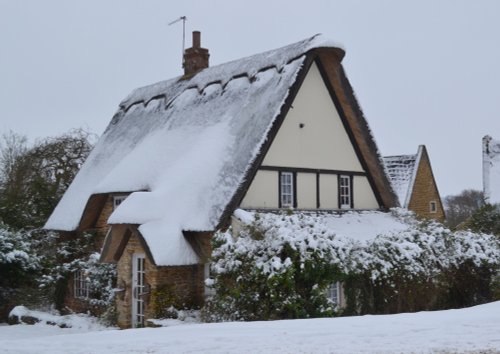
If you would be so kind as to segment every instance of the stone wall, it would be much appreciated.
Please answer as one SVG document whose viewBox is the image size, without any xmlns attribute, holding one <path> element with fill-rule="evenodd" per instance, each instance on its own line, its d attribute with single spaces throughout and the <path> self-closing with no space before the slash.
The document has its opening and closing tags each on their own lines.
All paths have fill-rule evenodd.
<svg viewBox="0 0 500 354">
<path fill-rule="evenodd" d="M 110 195 L 108 195 L 107 199 L 97 220 L 94 229 L 96 231 L 101 235 L 103 236 L 103 240 L 109 229 L 109 224 L 108 226 L 107 221 L 113 210 L 113 197 Z M 100 246 L 102 247 L 102 242 Z"/>
<path fill-rule="evenodd" d="M 178 308 L 194 308 L 202 306 L 204 301 L 204 264 L 200 264 L 185 266 L 179 266 L 157 267 L 151 259 L 146 256 L 145 261 L 145 281 L 149 288 L 149 292 L 144 295 L 145 305 L 145 319 L 156 317 L 163 304 L 168 303 Z M 118 318 L 118 325 L 123 328 L 128 328 L 132 326 L 132 258 L 134 253 L 141 253 L 147 255 L 138 232 L 134 230 L 117 264 L 118 277 L 117 282 L 117 288 L 122 290 L 116 293 L 116 302 Z M 96 222 L 92 229 L 86 230 L 97 232 L 97 236 L 95 244 L 95 251 L 101 251 L 105 237 L 109 229 L 107 221 L 113 210 L 113 196 L 108 194 L 106 201 Z M 188 241 L 203 261 L 209 257 L 211 252 L 210 243 L 212 233 L 202 232 L 193 232 L 186 235 Z M 64 301 L 64 306 L 72 311 L 79 312 L 93 311 L 85 299 L 74 298 L 74 279 L 72 274 L 67 283 Z M 78 237 L 78 235 L 71 234 L 64 237 Z"/>
<path fill-rule="evenodd" d="M 159 309 L 162 305 L 180 307 L 188 307 L 190 308 L 202 306 L 204 299 L 204 269 L 202 264 L 183 266 L 156 267 L 151 260 L 146 255 L 145 262 L 145 281 L 149 288 L 149 293 L 143 295 L 145 302 L 145 320 L 157 317 Z M 131 316 L 132 308 L 132 259 L 134 253 L 138 253 L 147 254 L 141 243 L 139 235 L 135 231 L 130 238 L 120 259 L 117 264 L 118 276 L 118 288 L 122 290 L 117 293 L 116 301 L 118 316 L 118 325 L 122 328 L 128 328 L 132 326 L 132 320 Z"/>
</svg>

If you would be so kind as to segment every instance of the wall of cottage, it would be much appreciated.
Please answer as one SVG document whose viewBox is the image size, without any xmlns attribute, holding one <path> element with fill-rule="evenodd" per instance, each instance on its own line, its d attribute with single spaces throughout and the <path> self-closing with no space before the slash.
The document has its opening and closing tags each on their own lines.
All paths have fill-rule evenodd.
<svg viewBox="0 0 500 354">
<path fill-rule="evenodd" d="M 291 108 L 288 113 L 263 161 L 264 166 L 299 167 L 317 169 L 328 169 L 363 172 L 363 170 L 336 108 L 333 102 L 316 64 L 313 64 L 296 96 Z"/>
<path fill-rule="evenodd" d="M 414 183 L 413 190 L 408 207 L 408 209 L 415 212 L 419 216 L 437 220 L 442 222 L 445 218 L 445 214 L 437 187 L 434 179 L 430 162 L 427 154 L 423 153 L 421 157 Z M 431 212 L 431 202 L 435 202 L 436 208 L 435 212 Z"/>
<path fill-rule="evenodd" d="M 301 209 L 339 209 L 338 190 L 338 174 L 354 175 L 352 188 L 354 209 L 377 209 L 379 206 L 349 137 L 316 64 L 313 63 L 287 115 L 251 184 L 241 204 L 242 208 L 257 209 L 279 209 L 279 170 L 296 172 L 296 208 Z"/>
<path fill-rule="evenodd" d="M 107 221 L 109 217 L 113 211 L 113 197 L 112 195 L 108 195 L 108 196 L 95 225 L 95 231 L 97 231 L 99 235 L 103 235 L 103 240 L 106 235 L 109 229 L 109 225 L 108 225 Z M 102 244 L 101 242 L 101 246 L 102 248 Z"/>
<path fill-rule="evenodd" d="M 102 248 L 106 235 L 109 229 L 107 222 L 108 219 L 113 210 L 113 197 L 109 194 L 95 224 L 95 227 L 86 231 L 92 232 L 96 232 L 95 245 L 95 251 L 100 252 Z M 67 281 L 65 294 L 63 302 L 64 307 L 74 312 L 85 312 L 89 311 L 94 312 L 95 309 L 89 305 L 88 300 L 75 297 L 75 293 L 74 274 L 70 274 Z M 71 233 L 61 233 L 61 238 L 65 239 L 69 237 L 79 237 Z"/>
<path fill-rule="evenodd" d="M 145 282 L 148 286 L 149 290 L 146 294 L 142 295 L 145 302 L 145 319 L 156 318 L 163 307 L 172 305 L 177 308 L 184 307 L 192 308 L 202 306 L 204 299 L 204 264 L 184 266 L 178 266 L 158 267 L 154 265 L 150 259 L 146 256 L 145 261 Z M 134 234 L 130 238 L 120 259 L 117 264 L 118 280 L 117 284 L 120 290 L 117 294 L 116 300 L 118 325 L 122 328 L 128 328 L 132 326 L 132 261 L 134 253 L 146 254 L 138 236 Z"/>
<path fill-rule="evenodd" d="M 177 307 L 199 307 L 203 305 L 204 299 L 204 264 L 185 266 L 178 266 L 158 267 L 146 256 L 145 261 L 145 281 L 149 288 L 148 293 L 143 295 L 145 302 L 145 319 L 154 318 L 161 307 L 166 301 Z M 121 257 L 117 263 L 117 288 L 122 289 L 116 293 L 117 320 L 119 327 L 128 328 L 132 326 L 132 258 L 134 253 L 147 254 L 137 234 L 133 233 L 128 242 Z M 96 221 L 94 229 L 89 230 L 97 233 L 95 250 L 100 251 L 109 228 L 107 221 L 114 209 L 114 197 L 109 194 Z M 73 273 L 68 280 L 63 305 L 72 311 L 78 312 L 95 311 L 87 300 L 75 297 L 75 287 Z M 203 252 L 210 252 L 209 247 L 210 243 L 200 241 L 198 247 L 203 248 Z M 74 237 L 74 235 L 66 235 L 66 237 Z"/>
</svg>

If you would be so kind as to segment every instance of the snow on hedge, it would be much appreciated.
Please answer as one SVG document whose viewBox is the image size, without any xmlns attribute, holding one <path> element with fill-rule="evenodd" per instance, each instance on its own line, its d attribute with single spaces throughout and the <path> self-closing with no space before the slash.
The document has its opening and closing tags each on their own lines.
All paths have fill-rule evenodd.
<svg viewBox="0 0 500 354">
<path fill-rule="evenodd" d="M 12 265 L 18 267 L 24 271 L 30 271 L 38 269 L 40 265 L 40 258 L 34 254 L 32 247 L 32 243 L 30 234 L 26 232 L 23 233 L 18 231 L 11 230 L 2 224 L 0 224 L 0 265 Z"/>
<path fill-rule="evenodd" d="M 458 266 L 468 260 L 476 265 L 500 265 L 500 248 L 498 239 L 491 235 L 474 233 L 467 231 L 453 232 L 436 222 L 418 220 L 413 213 L 403 209 L 393 209 L 391 213 L 373 211 L 369 212 L 349 212 L 344 214 L 260 213 L 238 210 L 234 215 L 239 219 L 245 221 L 248 227 L 244 227 L 236 238 L 230 231 L 216 235 L 221 246 L 214 250 L 214 258 L 219 260 L 212 266 L 216 273 L 222 274 L 237 267 L 241 255 L 255 258 L 257 266 L 265 273 L 271 275 L 284 269 L 291 265 L 291 261 L 277 257 L 286 246 L 300 251 L 301 261 L 306 262 L 311 254 L 310 250 L 314 250 L 331 259 L 346 274 L 351 273 L 370 272 L 373 281 L 389 277 L 395 270 L 410 277 L 417 276 L 431 277 L 444 269 Z"/>
</svg>

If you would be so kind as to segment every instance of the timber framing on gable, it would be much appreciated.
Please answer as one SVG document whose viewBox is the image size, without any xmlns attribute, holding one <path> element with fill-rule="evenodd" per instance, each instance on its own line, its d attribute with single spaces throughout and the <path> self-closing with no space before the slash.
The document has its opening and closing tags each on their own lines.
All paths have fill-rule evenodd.
<svg viewBox="0 0 500 354">
<path fill-rule="evenodd" d="M 81 232 L 93 228 L 97 221 L 103 209 L 108 198 L 109 193 L 104 193 L 102 194 L 95 194 L 91 195 L 87 202 L 76 231 Z"/>
<path fill-rule="evenodd" d="M 381 207 L 385 209 L 391 208 L 399 205 L 397 198 L 392 189 L 381 162 L 377 147 L 374 140 L 367 122 L 359 105 L 355 97 L 353 89 L 348 80 L 342 65 L 334 63 L 330 60 L 328 50 L 324 49 L 317 49 L 320 72 L 324 75 L 324 80 L 331 93 L 332 99 L 337 100 L 339 113 L 341 117 L 345 121 L 347 133 L 352 135 L 353 145 L 356 150 L 362 157 L 360 161 L 367 174 L 368 179 L 373 190 Z"/>
<path fill-rule="evenodd" d="M 286 117 L 299 91 L 312 64 L 316 63 L 333 102 L 337 110 L 357 156 L 364 170 L 379 205 L 382 209 L 387 209 L 398 205 L 397 199 L 394 194 L 381 164 L 376 146 L 367 123 L 356 100 L 352 89 L 342 68 L 341 61 L 345 52 L 329 48 L 319 48 L 306 52 L 306 57 L 294 83 L 291 87 L 278 116 L 273 122 L 263 145 L 259 153 L 249 168 L 242 182 L 224 211 L 219 221 L 217 228 L 226 227 L 232 213 L 241 203 L 248 188 L 255 177 L 258 170 L 263 168 L 262 163 Z"/>
<path fill-rule="evenodd" d="M 156 265 L 149 246 L 138 229 L 139 225 L 117 224 L 112 226 L 111 230 L 106 237 L 102 251 L 100 261 L 107 263 L 115 263 L 119 261 L 131 237 L 136 236 L 147 257 L 151 264 Z"/>
<path fill-rule="evenodd" d="M 315 61 L 325 84 L 330 94 L 330 96 L 338 112 L 346 132 L 353 147 L 357 157 L 361 164 L 364 171 L 371 171 L 366 161 L 365 157 L 362 153 L 358 144 L 358 142 L 354 135 L 352 128 L 349 124 L 344 110 L 331 83 L 327 72 L 318 56 Z M 386 206 L 380 192 L 375 183 L 371 173 L 367 173 L 366 177 L 375 195 L 377 201 L 380 206 Z M 371 136 L 367 137 L 365 133 L 365 138 L 371 138 Z M 360 116 L 362 119 L 362 114 L 360 110 Z M 351 188 L 353 186 L 351 177 Z M 376 146 L 374 146 L 375 150 L 376 151 Z M 334 69 L 338 70 L 338 67 Z"/>
</svg>

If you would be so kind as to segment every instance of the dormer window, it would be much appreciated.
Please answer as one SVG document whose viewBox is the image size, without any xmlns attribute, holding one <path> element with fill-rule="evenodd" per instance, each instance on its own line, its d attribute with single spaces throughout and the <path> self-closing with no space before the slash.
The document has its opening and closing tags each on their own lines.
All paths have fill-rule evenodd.
<svg viewBox="0 0 500 354">
<path fill-rule="evenodd" d="M 118 196 L 114 196 L 113 199 L 113 210 L 114 210 L 125 200 L 127 196 L 125 195 L 122 195 Z"/>
<path fill-rule="evenodd" d="M 430 201 L 429 208 L 430 213 L 437 213 L 437 205 L 436 201 Z"/>
<path fill-rule="evenodd" d="M 348 209 L 352 208 L 353 203 L 352 202 L 352 177 L 349 175 L 340 175 L 338 180 L 339 186 L 339 208 L 342 209 Z"/>
<path fill-rule="evenodd" d="M 291 172 L 280 172 L 280 208 L 290 208 L 294 207 L 294 174 Z"/>
</svg>

